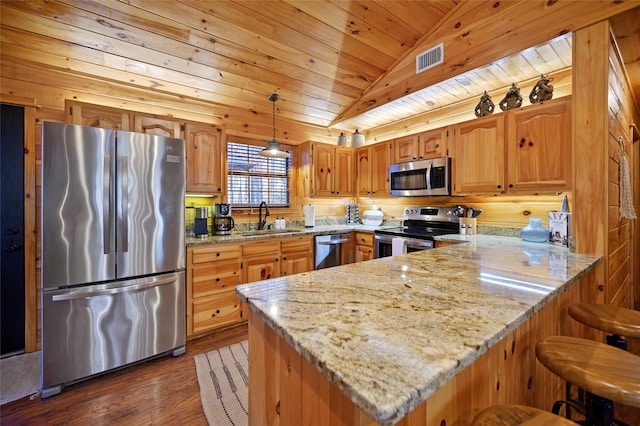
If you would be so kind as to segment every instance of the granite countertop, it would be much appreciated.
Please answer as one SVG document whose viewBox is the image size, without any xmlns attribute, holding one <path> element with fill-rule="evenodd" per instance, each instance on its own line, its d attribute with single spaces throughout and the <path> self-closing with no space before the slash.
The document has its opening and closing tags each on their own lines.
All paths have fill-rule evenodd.
<svg viewBox="0 0 640 426">
<path fill-rule="evenodd" d="M 461 243 L 440 248 L 341 266 L 238 286 L 235 292 L 244 302 L 371 418 L 384 425 L 395 423 L 526 320 L 569 285 L 600 262 L 601 256 L 576 254 L 561 246 L 525 242 L 519 238 L 483 235 L 466 236 L 452 235 L 438 238 Z"/>
<path fill-rule="evenodd" d="M 240 242 L 289 237 L 301 235 L 323 235 L 354 231 L 373 232 L 377 229 L 388 227 L 399 226 L 396 224 L 383 224 L 379 226 L 363 225 L 362 224 L 340 224 L 320 225 L 312 227 L 306 227 L 294 226 L 279 230 L 251 231 L 245 230 L 239 231 L 233 230 L 231 235 L 223 236 L 209 236 L 205 238 L 186 237 L 186 243 L 187 246 L 233 242 Z"/>
</svg>

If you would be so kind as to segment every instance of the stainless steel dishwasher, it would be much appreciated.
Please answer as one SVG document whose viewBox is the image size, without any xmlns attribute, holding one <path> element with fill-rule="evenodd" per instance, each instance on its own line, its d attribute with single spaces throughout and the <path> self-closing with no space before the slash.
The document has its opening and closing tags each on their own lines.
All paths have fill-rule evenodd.
<svg viewBox="0 0 640 426">
<path fill-rule="evenodd" d="M 343 252 L 351 241 L 350 233 L 344 234 L 319 235 L 315 237 L 315 270 L 342 265 L 344 256 Z"/>
</svg>

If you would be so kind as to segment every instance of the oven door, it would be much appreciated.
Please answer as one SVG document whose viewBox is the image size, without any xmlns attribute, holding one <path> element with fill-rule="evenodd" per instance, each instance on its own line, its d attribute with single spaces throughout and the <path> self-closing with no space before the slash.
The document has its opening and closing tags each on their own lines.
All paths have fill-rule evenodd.
<svg viewBox="0 0 640 426">
<path fill-rule="evenodd" d="M 406 252 L 409 253 L 433 248 L 433 240 L 427 240 L 397 236 L 379 234 L 375 234 L 374 239 L 374 258 L 388 257 L 392 255 L 392 242 L 393 238 L 403 238 L 406 242 Z"/>
</svg>

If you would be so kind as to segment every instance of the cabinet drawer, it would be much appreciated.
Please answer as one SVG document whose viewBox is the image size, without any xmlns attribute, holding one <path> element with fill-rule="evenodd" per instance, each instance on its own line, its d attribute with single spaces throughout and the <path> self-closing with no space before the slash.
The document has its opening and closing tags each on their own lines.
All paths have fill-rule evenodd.
<svg viewBox="0 0 640 426">
<path fill-rule="evenodd" d="M 271 240 L 258 241 L 244 244 L 242 252 L 244 257 L 265 254 L 273 254 L 276 258 L 279 252 L 280 246 L 280 240 L 276 239 Z"/>
<path fill-rule="evenodd" d="M 239 259 L 227 260 L 196 265 L 192 266 L 192 272 L 193 298 L 198 297 L 233 288 L 241 282 L 241 267 Z"/>
<path fill-rule="evenodd" d="M 312 249 L 313 245 L 313 236 L 297 236 L 295 237 L 285 238 L 281 240 L 281 253 L 286 253 L 303 251 L 307 251 Z"/>
<path fill-rule="evenodd" d="M 240 259 L 241 255 L 241 246 L 236 244 L 230 245 L 219 245 L 209 245 L 205 247 L 195 247 L 191 250 L 193 254 L 192 259 L 192 263 L 195 264 L 220 260 L 236 259 Z"/>
<path fill-rule="evenodd" d="M 356 244 L 361 245 L 373 246 L 374 242 L 374 234 L 372 233 L 360 232 L 356 232 Z"/>
<path fill-rule="evenodd" d="M 246 319 L 243 313 L 242 303 L 235 295 L 233 291 L 221 294 L 195 299 L 192 304 L 193 310 L 193 331 L 196 332 L 204 331 L 218 326 L 232 324 Z"/>
</svg>

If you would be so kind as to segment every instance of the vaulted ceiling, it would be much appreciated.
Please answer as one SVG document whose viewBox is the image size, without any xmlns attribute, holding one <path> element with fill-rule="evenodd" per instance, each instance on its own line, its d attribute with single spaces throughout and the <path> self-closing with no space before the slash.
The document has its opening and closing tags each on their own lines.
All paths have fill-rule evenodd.
<svg viewBox="0 0 640 426">
<path fill-rule="evenodd" d="M 254 119 L 266 128 L 271 124 L 270 92 L 279 93 L 278 119 L 298 122 L 320 138 L 333 137 L 338 131 L 375 130 L 381 135 L 385 128 L 406 118 L 462 102 L 476 102 L 483 91 L 504 91 L 514 82 L 533 84 L 543 72 L 557 77 L 557 85 L 570 85 L 571 51 L 571 31 L 610 16 L 620 32 L 620 45 L 636 90 L 640 95 L 639 51 L 640 2 L 580 1 L 466 1 L 462 0 L 404 1 L 387 0 L 321 1 L 277 0 L 263 1 L 61 0 L 19 1 L 2 0 L 0 14 L 2 26 L 2 76 L 33 85 L 50 75 L 49 85 L 58 86 L 77 98 L 99 91 L 116 105 L 171 102 L 177 113 L 210 114 L 219 124 L 249 127 Z M 416 75 L 415 55 L 443 42 L 444 63 Z"/>
</svg>

